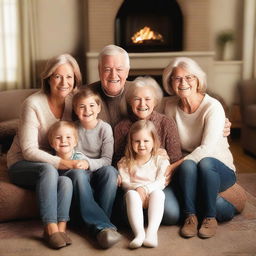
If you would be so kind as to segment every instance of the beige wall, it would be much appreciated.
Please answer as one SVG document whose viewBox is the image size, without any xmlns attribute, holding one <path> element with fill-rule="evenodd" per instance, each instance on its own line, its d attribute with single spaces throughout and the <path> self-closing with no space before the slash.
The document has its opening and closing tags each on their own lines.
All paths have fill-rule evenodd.
<svg viewBox="0 0 256 256">
<path fill-rule="evenodd" d="M 43 60 L 62 53 L 75 53 L 79 45 L 80 37 L 80 21 L 78 16 L 80 5 L 80 0 L 37 0 L 38 26 L 37 37 L 39 45 L 38 50 L 38 54 L 39 60 Z"/>
<path fill-rule="evenodd" d="M 103 46 L 114 42 L 114 22 L 115 16 L 123 0 L 37 0 L 38 10 L 38 32 L 39 50 L 38 48 L 39 59 L 47 59 L 52 56 L 60 53 L 67 52 L 77 55 L 81 53 L 81 48 L 85 52 L 98 52 Z M 241 59 L 241 51 L 242 25 L 243 13 L 242 9 L 243 1 L 239 0 L 178 0 L 184 15 L 184 50 L 193 51 L 206 51 L 217 50 L 216 41 L 217 34 L 225 29 L 234 29 L 236 37 L 236 59 Z"/>
</svg>

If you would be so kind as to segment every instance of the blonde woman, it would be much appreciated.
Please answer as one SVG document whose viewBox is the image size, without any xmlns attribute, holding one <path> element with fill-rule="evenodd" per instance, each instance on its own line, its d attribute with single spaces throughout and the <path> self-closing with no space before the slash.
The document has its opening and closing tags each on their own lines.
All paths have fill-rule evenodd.
<svg viewBox="0 0 256 256">
<path fill-rule="evenodd" d="M 41 218 L 44 225 L 44 238 L 51 248 L 58 249 L 72 243 L 70 239 L 65 232 L 67 222 L 69 219 L 69 210 L 71 202 L 73 187 L 70 178 L 63 176 L 59 176 L 58 169 L 68 169 L 75 168 L 79 162 L 84 160 L 67 160 L 50 154 L 51 147 L 48 142 L 47 133 L 51 125 L 60 120 L 67 120 L 71 121 L 73 91 L 81 84 L 81 75 L 79 67 L 75 59 L 70 54 L 63 54 L 49 60 L 46 65 L 41 78 L 42 87 L 40 91 L 32 95 L 25 100 L 21 109 L 20 124 L 18 132 L 7 155 L 7 161 L 10 177 L 13 183 L 19 186 L 35 189 L 37 194 Z"/>
</svg>

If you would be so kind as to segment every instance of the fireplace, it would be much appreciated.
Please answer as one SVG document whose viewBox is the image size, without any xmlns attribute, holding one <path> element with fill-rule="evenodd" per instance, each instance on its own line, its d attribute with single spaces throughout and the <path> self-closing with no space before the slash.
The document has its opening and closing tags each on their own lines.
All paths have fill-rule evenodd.
<svg viewBox="0 0 256 256">
<path fill-rule="evenodd" d="M 124 0 L 115 18 L 115 43 L 130 52 L 152 52 L 175 51 L 179 51 L 183 50 L 183 19 L 181 10 L 178 4 L 175 0 Z"/>
</svg>

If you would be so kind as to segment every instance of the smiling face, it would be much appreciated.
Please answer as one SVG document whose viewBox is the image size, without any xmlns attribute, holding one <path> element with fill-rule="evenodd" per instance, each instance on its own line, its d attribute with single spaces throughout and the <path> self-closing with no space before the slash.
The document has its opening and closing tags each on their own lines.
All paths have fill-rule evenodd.
<svg viewBox="0 0 256 256">
<path fill-rule="evenodd" d="M 74 128 L 73 128 L 66 126 L 62 126 L 55 130 L 51 137 L 51 139 L 50 143 L 53 149 L 56 151 L 57 155 L 62 157 L 66 159 L 70 158 L 73 152 L 73 150 L 77 143 L 77 140 L 75 135 Z"/>
<path fill-rule="evenodd" d="M 184 69 L 180 67 L 176 67 L 173 72 L 171 82 L 172 80 L 172 86 L 173 90 L 177 96 L 178 95 L 181 98 L 187 98 L 191 96 L 193 96 L 197 94 L 198 81 L 196 77 L 189 73 Z"/>
<path fill-rule="evenodd" d="M 119 95 L 122 91 L 125 85 L 126 80 L 128 76 L 129 68 L 125 67 L 124 57 L 120 54 L 116 55 L 106 55 L 102 57 L 101 64 L 99 68 L 99 74 L 102 86 L 106 93 L 111 96 L 115 96 Z"/>
<path fill-rule="evenodd" d="M 97 118 L 101 110 L 101 108 L 100 104 L 97 103 L 94 96 L 87 96 L 89 97 L 82 98 L 78 100 L 75 107 L 74 106 L 74 110 L 82 125 L 86 128 L 94 128 L 96 125 L 98 121 Z"/>
<path fill-rule="evenodd" d="M 136 158 L 145 158 L 148 160 L 151 156 L 152 151 L 154 144 L 154 142 L 151 133 L 146 129 L 141 129 L 133 134 L 131 140 L 132 138 L 132 146 L 133 150 L 136 154 Z"/>
<path fill-rule="evenodd" d="M 149 118 L 154 109 L 154 108 L 156 104 L 154 94 L 152 89 L 145 87 L 141 88 L 137 87 L 134 91 L 133 95 L 131 98 L 129 103 L 131 107 L 134 114 L 140 119 L 145 119 Z"/>
<path fill-rule="evenodd" d="M 70 64 L 66 63 L 59 66 L 58 67 L 53 73 L 50 77 L 50 82 L 49 80 L 50 85 L 50 89 L 51 95 L 52 96 L 59 98 L 64 98 L 73 90 L 74 86 L 74 72 L 72 67 Z"/>
</svg>

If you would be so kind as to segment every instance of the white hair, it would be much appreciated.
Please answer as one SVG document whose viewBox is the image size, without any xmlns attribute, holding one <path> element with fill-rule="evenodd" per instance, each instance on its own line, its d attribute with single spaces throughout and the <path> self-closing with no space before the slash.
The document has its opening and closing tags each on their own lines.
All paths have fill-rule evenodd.
<svg viewBox="0 0 256 256">
<path fill-rule="evenodd" d="M 195 76 L 198 80 L 198 91 L 203 92 L 205 92 L 207 87 L 206 75 L 205 73 L 198 64 L 198 63 L 193 60 L 193 59 L 185 57 L 178 57 L 174 59 L 173 59 L 169 65 L 164 69 L 162 78 L 164 91 L 165 90 L 169 95 L 173 95 L 175 94 L 172 88 L 172 84 L 171 77 L 175 69 L 175 68 L 179 67 L 185 70 L 189 73 Z"/>
<path fill-rule="evenodd" d="M 128 53 L 122 48 L 118 46 L 114 45 L 108 45 L 103 48 L 98 57 L 98 66 L 100 67 L 101 65 L 103 56 L 110 55 L 108 56 L 122 55 L 124 60 L 124 67 L 129 69 L 130 67 L 130 61 Z"/>
</svg>

